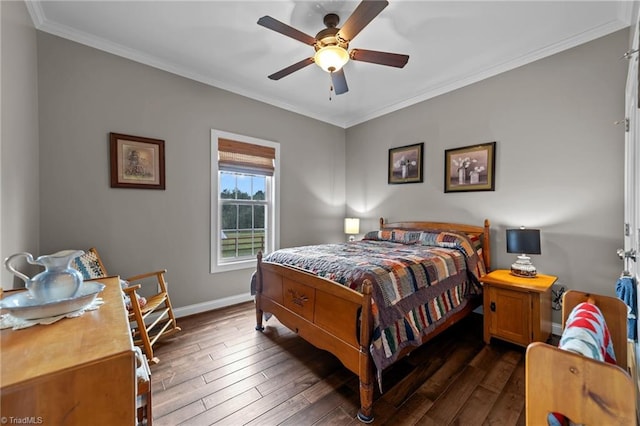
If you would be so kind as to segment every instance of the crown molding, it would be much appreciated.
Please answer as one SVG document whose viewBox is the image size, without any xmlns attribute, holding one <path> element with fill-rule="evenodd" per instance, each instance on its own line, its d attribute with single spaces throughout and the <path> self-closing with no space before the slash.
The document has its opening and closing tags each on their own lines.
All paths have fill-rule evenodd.
<svg viewBox="0 0 640 426">
<path fill-rule="evenodd" d="M 240 86 L 234 85 L 199 74 L 180 66 L 109 41 L 69 27 L 52 22 L 47 20 L 39 2 L 27 0 L 26 5 L 36 28 L 41 31 L 54 35 L 183 77 L 224 90 L 301 115 L 337 126 L 345 129 L 416 104 L 511 70 L 527 64 L 602 37 L 627 27 L 638 18 L 638 2 L 620 2 L 618 9 L 618 18 L 590 30 L 537 50 L 525 53 L 517 58 L 483 69 L 429 88 L 408 99 L 362 114 L 352 116 L 344 115 L 322 115 L 307 109 L 249 91 Z"/>
<path fill-rule="evenodd" d="M 350 127 L 399 110 L 461 88 L 544 58 L 605 36 L 629 26 L 626 22 L 619 20 L 614 20 L 573 37 L 526 54 L 514 59 L 468 75 L 433 87 L 409 99 L 372 112 L 363 116 L 355 118 L 345 123 L 345 128 Z"/>
</svg>

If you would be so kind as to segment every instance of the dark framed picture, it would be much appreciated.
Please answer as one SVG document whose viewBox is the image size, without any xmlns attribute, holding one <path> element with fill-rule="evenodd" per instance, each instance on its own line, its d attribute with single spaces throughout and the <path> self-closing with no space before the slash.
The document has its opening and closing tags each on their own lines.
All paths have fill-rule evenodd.
<svg viewBox="0 0 640 426">
<path fill-rule="evenodd" d="M 165 166 L 164 141 L 156 139 L 114 133 L 110 133 L 110 165 L 111 187 L 122 188 L 165 189 Z"/>
<path fill-rule="evenodd" d="M 417 144 L 389 149 L 388 172 L 388 184 L 397 184 L 423 182 L 423 151 L 424 143 Z"/>
<path fill-rule="evenodd" d="M 474 145 L 458 148 L 445 150 L 445 159 L 444 192 L 495 191 L 495 160 L 496 142 L 491 142 L 482 144 Z"/>
</svg>

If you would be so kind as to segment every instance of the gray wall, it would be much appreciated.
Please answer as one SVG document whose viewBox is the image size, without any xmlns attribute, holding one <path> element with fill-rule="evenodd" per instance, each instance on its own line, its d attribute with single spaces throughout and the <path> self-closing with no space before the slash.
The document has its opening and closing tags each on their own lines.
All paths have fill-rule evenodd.
<svg viewBox="0 0 640 426">
<path fill-rule="evenodd" d="M 628 31 L 624 30 L 603 38 L 357 126 L 347 129 L 347 213 L 368 218 L 364 229 L 374 229 L 379 215 L 393 220 L 424 219 L 481 223 L 485 217 L 492 221 L 493 268 L 508 268 L 516 257 L 505 252 L 505 228 L 523 226 L 541 228 L 542 255 L 531 257 L 540 272 L 559 276 L 559 282 L 565 286 L 615 295 L 615 283 L 623 265 L 616 255 L 616 249 L 622 247 L 624 128 L 613 124 L 624 117 L 624 90 L 627 62 L 619 59 L 628 46 Z M 497 141 L 495 192 L 443 193 L 444 150 L 491 141 Z M 419 184 L 387 185 L 387 149 L 425 141 L 425 182 Z"/>
<path fill-rule="evenodd" d="M 614 251 L 622 245 L 623 192 L 623 128 L 612 124 L 623 117 L 626 62 L 618 60 L 629 44 L 626 30 L 374 120 L 344 130 L 34 30 L 22 2 L 1 2 L 2 20 L 2 256 L 24 250 L 43 255 L 59 249 L 97 246 L 112 273 L 127 275 L 158 268 L 167 268 L 176 307 L 232 298 L 246 292 L 250 270 L 210 275 L 209 270 L 209 133 L 211 128 L 277 141 L 282 143 L 281 246 L 343 240 L 342 219 L 345 213 L 362 217 L 361 232 L 376 228 L 379 215 L 393 220 L 426 219 L 481 223 L 486 216 L 493 223 L 493 267 L 508 267 L 515 257 L 505 252 L 504 228 L 522 225 L 542 228 L 543 255 L 532 258 L 541 272 L 558 275 L 562 285 L 611 294 L 622 265 Z M 111 131 L 166 140 L 167 189 L 163 191 L 116 189 L 109 188 L 108 135 Z M 496 191 L 443 194 L 443 163 L 444 149 L 497 140 Z M 387 149 L 425 141 L 425 182 L 420 184 L 387 185 Z"/>
<path fill-rule="evenodd" d="M 281 246 L 328 242 L 343 239 L 342 228 L 345 200 L 345 133 L 343 129 L 289 112 L 60 38 L 38 32 L 39 94 L 40 98 L 41 250 L 46 254 L 60 249 L 97 247 L 110 273 L 126 276 L 162 268 L 167 268 L 173 304 L 178 307 L 228 298 L 248 293 L 251 269 L 235 272 L 210 274 L 210 132 L 211 128 L 279 142 L 281 146 L 281 175 L 280 238 Z M 165 140 L 166 191 L 110 188 L 108 139 L 109 131 Z"/>
<path fill-rule="evenodd" d="M 15 1 L 10 2 L 2 1 L 0 5 L 1 25 L 1 99 L 0 174 L 0 260 L 11 254 L 24 251 L 35 253 L 39 252 L 39 205 L 38 128 L 38 103 L 36 33 L 24 3 Z M 25 284 L 1 267 L 0 280 L 2 288 L 8 289 Z M 29 273 L 38 272 L 22 263 L 18 263 L 21 269 Z"/>
</svg>

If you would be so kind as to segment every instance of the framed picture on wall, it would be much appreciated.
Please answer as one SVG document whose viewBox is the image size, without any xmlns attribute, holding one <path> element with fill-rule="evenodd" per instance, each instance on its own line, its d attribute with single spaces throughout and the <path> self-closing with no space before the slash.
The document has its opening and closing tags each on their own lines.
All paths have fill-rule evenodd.
<svg viewBox="0 0 640 426">
<path fill-rule="evenodd" d="M 445 150 L 445 159 L 444 192 L 495 191 L 495 160 L 496 142 L 491 142 L 482 144 L 467 146 L 459 148 Z"/>
<path fill-rule="evenodd" d="M 165 189 L 165 165 L 164 140 L 153 139 L 116 133 L 110 133 L 110 167 L 111 187 L 122 188 Z"/>
<path fill-rule="evenodd" d="M 388 172 L 388 184 L 399 184 L 423 182 L 423 149 L 424 143 L 417 144 L 389 149 Z"/>
</svg>

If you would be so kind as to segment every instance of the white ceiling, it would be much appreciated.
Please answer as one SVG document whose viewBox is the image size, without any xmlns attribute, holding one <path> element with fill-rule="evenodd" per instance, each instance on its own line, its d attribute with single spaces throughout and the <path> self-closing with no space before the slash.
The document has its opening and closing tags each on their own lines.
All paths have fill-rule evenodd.
<svg viewBox="0 0 640 426">
<path fill-rule="evenodd" d="M 394 0 L 350 43 L 350 47 L 407 54 L 411 57 L 404 69 L 351 61 L 344 68 L 350 92 L 329 99 L 330 76 L 313 64 L 278 81 L 269 80 L 266 76 L 314 54 L 312 47 L 258 25 L 257 20 L 266 14 L 313 36 L 324 27 L 322 20 L 325 13 L 336 12 L 344 23 L 359 1 L 315 1 L 268 0 L 256 1 L 27 1 L 27 7 L 38 29 L 195 80 L 346 128 L 589 41 L 628 26 L 631 20 L 633 3 L 621 1 L 428 1 Z"/>
</svg>

